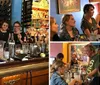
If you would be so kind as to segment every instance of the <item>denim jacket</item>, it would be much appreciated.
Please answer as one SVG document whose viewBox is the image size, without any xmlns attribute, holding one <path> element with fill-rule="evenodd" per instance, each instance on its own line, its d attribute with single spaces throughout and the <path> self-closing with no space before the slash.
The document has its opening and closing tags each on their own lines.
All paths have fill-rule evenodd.
<svg viewBox="0 0 100 85">
<path fill-rule="evenodd" d="M 50 81 L 50 85 L 68 85 L 64 79 L 56 72 L 54 72 L 51 77 Z"/>
</svg>

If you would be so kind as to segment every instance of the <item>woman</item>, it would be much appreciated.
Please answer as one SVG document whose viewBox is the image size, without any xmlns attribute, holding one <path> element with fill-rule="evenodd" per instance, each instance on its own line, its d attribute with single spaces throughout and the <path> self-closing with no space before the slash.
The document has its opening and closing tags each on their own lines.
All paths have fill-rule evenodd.
<svg viewBox="0 0 100 85">
<path fill-rule="evenodd" d="M 54 17 L 50 17 L 50 40 L 53 41 L 60 41 L 60 39 L 57 33 L 58 31 L 58 24 L 56 24 L 56 19 L 55 21 Z"/>
<path fill-rule="evenodd" d="M 2 24 L 1 28 L 0 29 L 0 40 L 6 41 L 7 43 L 9 36 L 9 27 L 8 29 L 9 25 L 7 21 L 4 21 Z"/>
<path fill-rule="evenodd" d="M 77 57 L 77 55 L 76 54 L 72 54 L 71 65 L 72 67 L 74 64 L 78 64 Z"/>
<path fill-rule="evenodd" d="M 77 35 L 78 37 L 79 33 L 77 29 L 75 27 L 75 22 L 74 18 L 72 14 L 65 14 L 62 18 L 61 28 L 60 32 L 60 36 L 61 40 L 66 41 L 74 41 L 76 37 Z"/>
<path fill-rule="evenodd" d="M 25 34 L 26 33 L 23 33 L 20 31 L 21 25 L 18 21 L 16 21 L 13 26 L 14 26 L 14 36 L 15 44 L 22 44 L 24 40 Z"/>
<path fill-rule="evenodd" d="M 64 74 L 65 68 L 64 63 L 60 60 L 58 61 L 56 61 L 53 65 L 52 67 L 53 71 L 52 69 L 53 74 L 51 75 L 50 84 L 51 85 L 68 85 L 66 82 L 66 81 L 60 76 Z"/>
<path fill-rule="evenodd" d="M 100 28 L 100 26 L 97 25 L 99 24 L 97 24 L 95 19 L 92 17 L 94 13 L 94 6 L 91 4 L 86 4 L 83 9 L 84 13 L 84 15 L 82 19 L 81 26 L 81 30 L 82 28 L 83 32 L 87 37 L 88 38 L 92 37 L 91 36 L 91 34 L 97 35 L 98 33 L 98 29 L 96 28 Z"/>
<path fill-rule="evenodd" d="M 96 21 L 100 28 L 100 12 L 96 17 Z M 100 34 L 100 29 L 98 27 L 98 34 Z"/>
<path fill-rule="evenodd" d="M 50 85 L 68 85 L 68 83 L 66 82 L 62 75 L 64 75 L 66 68 L 65 64 L 60 60 L 58 60 L 54 63 L 53 64 L 51 67 L 51 74 L 50 81 Z M 74 79 L 69 83 L 69 85 L 81 85 L 81 82 Z M 77 83 L 78 84 L 76 84 L 76 83 Z"/>
</svg>

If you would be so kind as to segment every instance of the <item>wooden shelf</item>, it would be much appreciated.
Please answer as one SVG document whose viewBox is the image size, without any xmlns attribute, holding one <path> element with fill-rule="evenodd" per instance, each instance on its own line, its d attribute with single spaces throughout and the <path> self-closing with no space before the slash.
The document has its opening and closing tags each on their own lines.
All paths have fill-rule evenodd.
<svg viewBox="0 0 100 85">
<path fill-rule="evenodd" d="M 44 11 L 48 11 L 48 9 L 38 8 L 32 7 L 32 10 Z"/>
</svg>

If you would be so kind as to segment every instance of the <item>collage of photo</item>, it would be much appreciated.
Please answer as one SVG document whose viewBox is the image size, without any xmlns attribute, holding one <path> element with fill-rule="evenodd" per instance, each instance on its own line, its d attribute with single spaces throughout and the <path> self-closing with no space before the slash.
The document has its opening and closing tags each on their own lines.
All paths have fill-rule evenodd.
<svg viewBox="0 0 100 85">
<path fill-rule="evenodd" d="M 50 41 L 50 50 L 49 65 L 50 63 L 49 85 L 99 85 L 100 83 L 100 0 L 50 0 Z"/>
<path fill-rule="evenodd" d="M 100 0 L 0 0 L 0 85 L 100 85 Z"/>
</svg>

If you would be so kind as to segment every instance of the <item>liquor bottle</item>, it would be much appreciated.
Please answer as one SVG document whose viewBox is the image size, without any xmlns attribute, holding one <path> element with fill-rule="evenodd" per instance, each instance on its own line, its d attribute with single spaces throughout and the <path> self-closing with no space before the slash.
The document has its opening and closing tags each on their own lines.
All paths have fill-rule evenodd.
<svg viewBox="0 0 100 85">
<path fill-rule="evenodd" d="M 41 45 L 41 52 L 44 56 L 41 57 L 46 57 L 47 54 L 46 49 L 47 45 L 45 41 L 45 39 L 44 37 Z"/>
<path fill-rule="evenodd" d="M 15 45 L 14 36 L 12 32 L 9 40 L 8 42 L 9 44 L 9 61 L 10 59 L 10 58 L 14 57 L 15 47 Z"/>
</svg>

